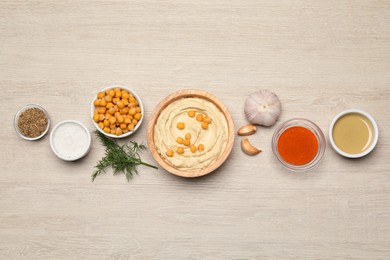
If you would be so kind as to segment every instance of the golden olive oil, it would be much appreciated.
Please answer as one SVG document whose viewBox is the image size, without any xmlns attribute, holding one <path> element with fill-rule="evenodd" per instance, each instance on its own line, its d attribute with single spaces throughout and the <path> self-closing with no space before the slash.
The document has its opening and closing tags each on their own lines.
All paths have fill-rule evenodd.
<svg viewBox="0 0 390 260">
<path fill-rule="evenodd" d="M 363 115 L 358 113 L 351 113 L 343 116 L 338 119 L 335 124 L 332 133 L 334 142 L 339 149 L 347 153 L 352 154 L 358 154 L 365 151 L 370 145 L 373 139 L 373 127 L 369 119 Z"/>
</svg>

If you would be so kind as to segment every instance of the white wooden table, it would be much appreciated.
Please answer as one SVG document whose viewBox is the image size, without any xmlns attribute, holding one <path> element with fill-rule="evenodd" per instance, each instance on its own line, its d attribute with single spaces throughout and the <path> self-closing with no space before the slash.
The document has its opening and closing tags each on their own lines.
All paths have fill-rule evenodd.
<svg viewBox="0 0 390 260">
<path fill-rule="evenodd" d="M 0 136 L 0 259 L 331 259 L 390 259 L 390 1 L 217 1 L 213 0 L 185 1 L 98 1 L 38 1 L 2 0 L 0 4 Z M 297 174 L 286 171 L 276 162 L 271 150 L 270 141 L 275 127 L 261 128 L 250 140 L 265 151 L 254 158 L 241 153 L 238 137 L 230 157 L 220 169 L 204 178 L 186 179 L 173 176 L 161 169 L 139 168 L 140 174 L 127 184 L 123 174 L 113 177 L 111 173 L 98 177 L 93 184 L 90 179 L 94 166 L 104 151 L 94 138 L 91 154 L 79 162 L 68 163 L 56 158 L 50 148 L 48 136 L 37 142 L 23 141 L 13 130 L 13 116 L 18 109 L 28 103 L 38 103 L 49 111 L 53 125 L 65 119 L 79 120 L 93 130 L 89 114 L 91 100 L 96 90 L 112 84 L 122 84 L 133 88 L 143 99 L 146 109 L 146 120 L 137 134 L 125 140 L 146 141 L 146 123 L 154 108 L 163 97 L 176 90 L 190 88 L 207 90 L 221 99 L 231 111 L 236 127 L 246 124 L 242 107 L 248 93 L 265 87 L 278 94 L 282 102 L 283 110 L 279 123 L 294 116 L 314 120 L 326 134 L 333 115 L 347 108 L 361 108 L 372 114 L 380 127 L 380 139 L 376 150 L 368 157 L 358 160 L 348 160 L 340 157 L 328 147 L 322 162 L 316 169 L 304 174 Z M 150 154 L 145 151 L 143 159 L 154 164 Z"/>
</svg>

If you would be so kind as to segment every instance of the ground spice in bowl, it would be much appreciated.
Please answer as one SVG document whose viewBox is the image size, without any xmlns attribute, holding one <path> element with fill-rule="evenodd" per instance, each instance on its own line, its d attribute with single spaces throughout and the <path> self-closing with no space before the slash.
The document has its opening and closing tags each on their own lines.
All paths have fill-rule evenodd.
<svg viewBox="0 0 390 260">
<path fill-rule="evenodd" d="M 293 118 L 282 123 L 275 131 L 272 140 L 272 149 L 277 159 L 281 162 L 283 166 L 292 171 L 299 172 L 309 170 L 318 164 L 321 160 L 324 154 L 326 146 L 326 140 L 324 135 L 320 128 L 316 124 L 309 120 L 301 118 Z"/>
<path fill-rule="evenodd" d="M 318 149 L 318 141 L 316 137 L 313 132 L 308 129 L 304 127 L 299 126 L 295 126 L 287 129 L 280 135 L 278 142 L 278 150 L 281 157 L 287 162 L 296 165 L 303 165 L 308 163 L 313 160 L 317 153 Z"/>
<path fill-rule="evenodd" d="M 38 139 L 44 135 L 47 131 L 49 126 L 50 121 L 47 114 L 43 109 L 38 106 L 34 105 L 30 105 L 20 109 L 16 116 L 14 124 L 17 131 L 24 139 L 30 140 L 34 140 Z"/>
</svg>

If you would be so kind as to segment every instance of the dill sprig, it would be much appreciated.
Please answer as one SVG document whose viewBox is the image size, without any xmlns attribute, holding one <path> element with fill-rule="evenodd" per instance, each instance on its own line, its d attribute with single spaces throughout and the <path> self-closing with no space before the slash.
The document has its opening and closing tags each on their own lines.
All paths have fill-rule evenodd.
<svg viewBox="0 0 390 260">
<path fill-rule="evenodd" d="M 123 171 L 128 181 L 132 178 L 134 174 L 138 174 L 137 167 L 139 165 L 143 165 L 157 169 L 157 167 L 144 162 L 141 160 L 140 153 L 146 149 L 145 145 L 136 143 L 137 142 L 132 141 L 127 144 L 122 146 L 118 145 L 116 141 L 106 136 L 102 133 L 96 129 L 95 133 L 97 137 L 101 143 L 105 148 L 105 156 L 99 161 L 95 167 L 96 169 L 92 175 L 92 183 L 96 177 L 102 173 L 105 173 L 107 167 L 111 166 L 113 170 L 113 174 L 115 175 Z"/>
</svg>

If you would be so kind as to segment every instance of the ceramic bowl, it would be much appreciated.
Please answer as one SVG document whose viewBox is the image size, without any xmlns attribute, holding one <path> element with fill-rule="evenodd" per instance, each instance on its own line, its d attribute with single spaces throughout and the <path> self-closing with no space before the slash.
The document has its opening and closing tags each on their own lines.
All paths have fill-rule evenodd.
<svg viewBox="0 0 390 260">
<path fill-rule="evenodd" d="M 133 130 L 129 131 L 118 136 L 114 134 L 104 132 L 99 126 L 93 119 L 94 111 L 95 110 L 94 101 L 96 98 L 98 91 L 94 96 L 93 100 L 92 98 L 91 109 L 91 119 L 96 129 L 105 135 L 109 137 L 116 138 L 122 138 L 127 137 L 133 134 L 138 130 L 142 123 L 145 115 L 144 113 L 144 109 L 142 101 L 135 91 L 127 87 L 118 85 L 112 85 L 114 86 L 109 86 L 102 89 L 99 92 L 104 92 L 110 89 L 119 88 L 127 91 L 134 96 L 134 98 L 138 101 L 142 116 Z"/>
<path fill-rule="evenodd" d="M 368 113 L 364 111 L 357 109 L 349 109 L 344 111 L 343 111 L 334 117 L 330 125 L 329 130 L 329 140 L 332 147 L 337 153 L 347 158 L 358 158 L 363 157 L 370 153 L 375 147 L 378 141 L 379 136 L 379 132 L 377 124 L 373 117 Z M 370 146 L 366 148 L 363 152 L 356 154 L 351 154 L 343 151 L 339 148 L 337 146 L 335 143 L 333 136 L 333 130 L 336 123 L 340 118 L 348 114 L 352 114 L 354 113 L 359 114 L 364 116 L 365 117 L 371 122 L 373 129 L 373 133 L 372 140 Z"/>
</svg>

